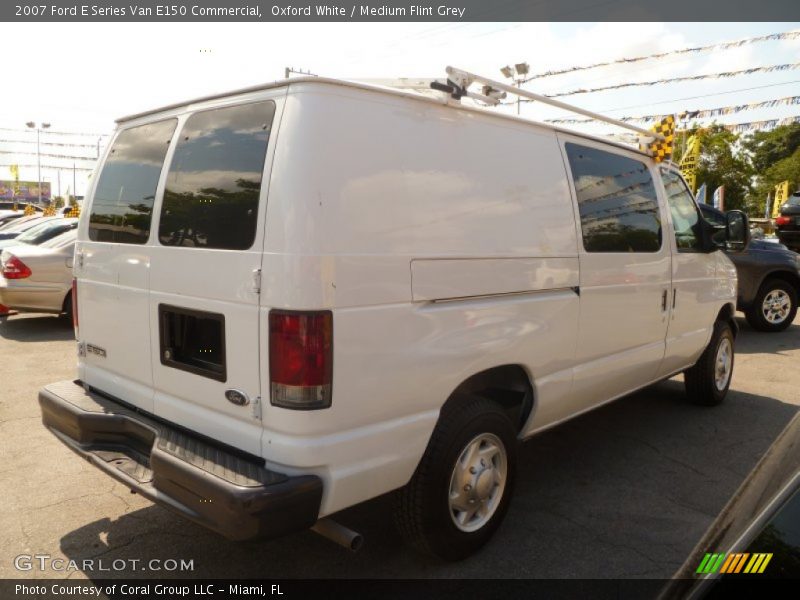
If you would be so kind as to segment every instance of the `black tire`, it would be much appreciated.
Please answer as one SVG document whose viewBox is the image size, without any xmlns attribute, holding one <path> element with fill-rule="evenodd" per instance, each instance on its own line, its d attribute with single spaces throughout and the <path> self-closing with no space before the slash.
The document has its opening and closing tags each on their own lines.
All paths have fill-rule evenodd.
<svg viewBox="0 0 800 600">
<path fill-rule="evenodd" d="M 72 295 L 70 291 L 66 297 L 63 304 L 61 317 L 62 316 L 67 322 L 72 323 L 73 321 L 73 314 Z"/>
<path fill-rule="evenodd" d="M 504 518 L 515 484 L 518 442 L 516 429 L 505 411 L 494 402 L 478 396 L 464 396 L 447 404 L 443 410 L 423 456 L 410 482 L 396 493 L 394 514 L 396 526 L 406 541 L 416 549 L 449 561 L 461 560 L 481 548 L 492 536 Z M 475 439 L 486 434 L 501 442 L 505 453 L 506 474 L 504 488 L 493 482 L 490 489 L 500 488 L 495 511 L 486 517 L 486 522 L 474 531 L 463 531 L 456 526 L 449 502 L 451 480 L 457 461 Z M 475 478 L 477 492 L 480 477 L 493 477 L 492 469 L 482 469 Z"/>
<path fill-rule="evenodd" d="M 705 406 L 715 406 L 720 404 L 724 399 L 729 389 L 733 374 L 735 352 L 733 331 L 729 323 L 722 321 L 717 321 L 714 326 L 714 330 L 711 341 L 695 365 L 684 372 L 686 394 L 693 403 Z M 716 385 L 716 367 L 718 351 L 726 339 L 730 343 L 730 368 L 726 383 L 722 390 Z"/>
<path fill-rule="evenodd" d="M 764 282 L 755 297 L 752 306 L 746 311 L 746 317 L 749 324 L 756 330 L 766 332 L 778 332 L 783 331 L 789 327 L 795 319 L 798 308 L 798 291 L 792 284 L 784 280 L 776 278 L 772 278 Z M 764 316 L 763 308 L 764 302 L 768 295 L 772 293 L 783 291 L 787 296 L 790 303 L 790 308 L 789 313 L 784 320 L 777 323 L 771 322 Z"/>
</svg>

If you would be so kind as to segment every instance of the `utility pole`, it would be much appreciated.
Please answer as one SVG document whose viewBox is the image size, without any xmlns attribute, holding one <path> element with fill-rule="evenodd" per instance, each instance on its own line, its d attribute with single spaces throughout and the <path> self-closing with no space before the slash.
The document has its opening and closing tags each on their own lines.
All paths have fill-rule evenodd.
<svg viewBox="0 0 800 600">
<path fill-rule="evenodd" d="M 41 163 L 40 140 L 40 131 L 50 127 L 50 123 L 41 123 L 39 127 L 37 127 L 35 122 L 31 121 L 26 123 L 27 127 L 36 130 L 37 138 L 37 159 L 38 181 L 38 204 L 42 206 L 42 198 L 41 189 L 42 185 L 41 172 Z"/>
</svg>

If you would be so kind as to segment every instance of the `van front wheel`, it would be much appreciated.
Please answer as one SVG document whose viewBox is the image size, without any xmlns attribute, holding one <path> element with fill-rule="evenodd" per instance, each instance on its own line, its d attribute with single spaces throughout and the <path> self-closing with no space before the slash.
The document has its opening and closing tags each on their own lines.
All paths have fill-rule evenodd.
<svg viewBox="0 0 800 600">
<path fill-rule="evenodd" d="M 515 479 L 517 442 L 515 428 L 501 406 L 484 398 L 470 396 L 451 402 L 444 408 L 421 461 L 408 485 L 396 493 L 395 520 L 401 534 L 413 547 L 446 560 L 460 560 L 475 552 L 489 540 L 501 522 L 507 510 Z"/>
<path fill-rule="evenodd" d="M 734 363 L 734 335 L 729 323 L 722 321 L 717 321 L 709 344 L 695 365 L 684 372 L 685 386 L 687 395 L 692 402 L 699 405 L 712 406 L 720 404 L 726 396 L 732 378 Z"/>
</svg>

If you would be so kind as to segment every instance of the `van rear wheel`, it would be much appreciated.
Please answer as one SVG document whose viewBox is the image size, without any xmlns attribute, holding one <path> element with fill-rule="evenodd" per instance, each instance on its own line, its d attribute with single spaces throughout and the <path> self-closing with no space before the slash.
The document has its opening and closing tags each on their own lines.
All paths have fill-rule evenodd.
<svg viewBox="0 0 800 600">
<path fill-rule="evenodd" d="M 709 344 L 695 365 L 684 372 L 685 387 L 687 395 L 692 402 L 699 405 L 712 406 L 720 404 L 724 399 L 728 391 L 732 379 L 734 363 L 734 338 L 732 329 L 729 323 L 722 321 L 717 321 Z"/>
<path fill-rule="evenodd" d="M 395 521 L 400 533 L 414 548 L 446 560 L 460 560 L 475 552 L 491 538 L 505 515 L 515 482 L 517 446 L 516 430 L 505 411 L 495 403 L 482 397 L 469 396 L 450 403 L 444 408 L 424 454 L 410 482 L 396 494 Z"/>
</svg>

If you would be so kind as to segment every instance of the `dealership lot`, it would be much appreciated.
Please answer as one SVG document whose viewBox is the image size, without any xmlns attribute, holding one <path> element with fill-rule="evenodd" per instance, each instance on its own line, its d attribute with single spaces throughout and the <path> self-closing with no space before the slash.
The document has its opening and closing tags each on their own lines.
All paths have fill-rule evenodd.
<svg viewBox="0 0 800 600">
<path fill-rule="evenodd" d="M 522 447 L 518 487 L 508 517 L 487 549 L 460 563 L 446 564 L 419 556 L 400 543 L 390 520 L 391 499 L 385 496 L 342 513 L 337 519 L 365 535 L 365 547 L 355 555 L 310 532 L 268 542 L 231 543 L 140 498 L 71 453 L 41 426 L 36 394 L 43 384 L 74 377 L 75 348 L 71 326 L 51 316 L 27 315 L 0 320 L 0 485 L 5 510 L 0 515 L 0 577 L 202 576 L 207 577 L 459 577 L 667 577 L 678 567 L 727 500 L 800 405 L 800 317 L 785 334 L 755 333 L 742 318 L 734 379 L 730 395 L 720 408 L 698 408 L 684 400 L 682 382 L 676 378 L 601 408 L 533 439 Z M 94 559 L 95 570 L 62 571 L 32 565 L 28 572 L 15 569 L 15 557 L 33 554 L 78 561 Z M 165 571 L 171 560 L 192 562 L 193 572 Z M 97 571 L 98 565 L 124 565 L 117 571 Z"/>
</svg>

